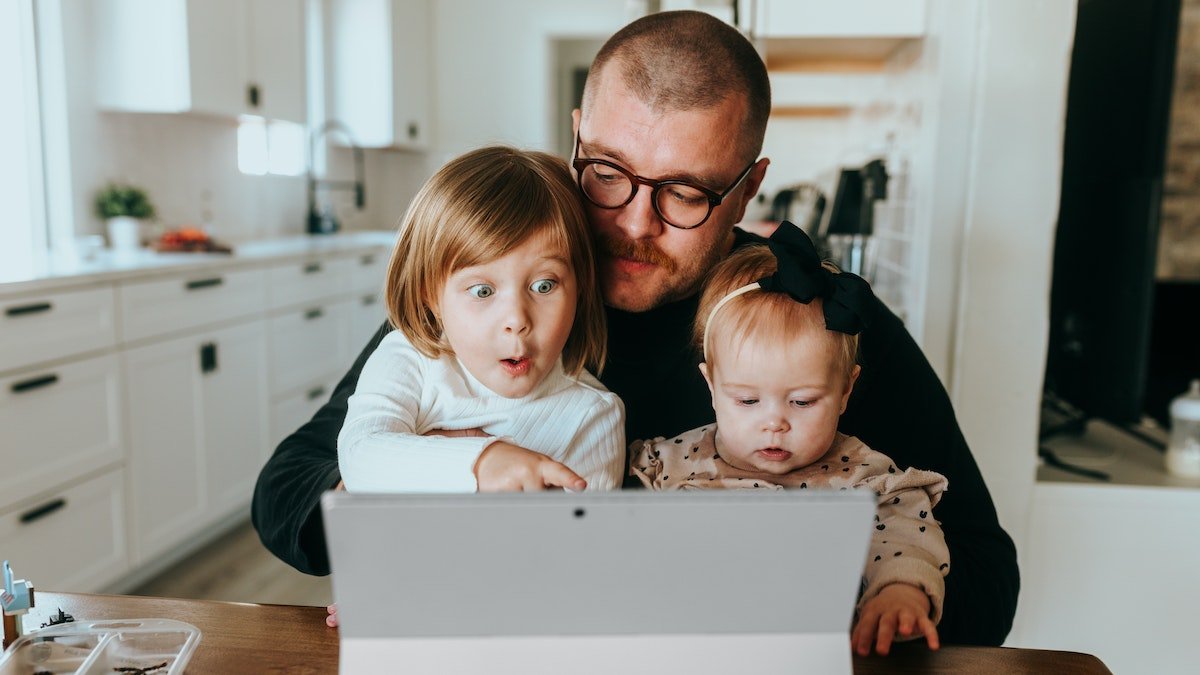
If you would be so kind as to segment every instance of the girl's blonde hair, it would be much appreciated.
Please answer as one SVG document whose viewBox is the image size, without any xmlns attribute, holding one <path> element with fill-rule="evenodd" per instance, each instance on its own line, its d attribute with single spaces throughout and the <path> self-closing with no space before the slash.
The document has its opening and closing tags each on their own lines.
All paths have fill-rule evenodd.
<svg viewBox="0 0 1200 675">
<path fill-rule="evenodd" d="M 783 293 L 754 290 L 733 298 L 722 306 L 712 321 L 708 337 L 711 344 L 720 336 L 737 345 L 752 334 L 778 344 L 787 344 L 799 334 L 810 331 L 823 331 L 837 346 L 836 357 L 839 368 L 849 376 L 857 363 L 859 337 L 826 329 L 822 299 L 816 298 L 806 305 Z M 713 345 L 704 343 L 705 327 L 715 306 L 729 293 L 775 273 L 778 267 L 775 257 L 766 245 L 753 245 L 740 248 L 716 266 L 705 283 L 693 327 L 693 342 L 701 352 L 708 368 L 713 368 Z M 839 270 L 827 261 L 824 266 L 834 272 Z"/>
<path fill-rule="evenodd" d="M 576 278 L 578 293 L 574 322 L 562 353 L 565 371 L 576 377 L 586 368 L 600 372 L 607 352 L 604 309 L 597 285 L 591 235 L 575 184 L 564 161 L 547 153 L 494 145 L 466 153 L 443 166 L 417 194 L 402 221 L 388 269 L 385 293 L 390 322 L 423 354 L 433 359 L 454 352 L 442 337 L 443 329 L 435 311 L 444 284 L 455 271 L 496 260 L 535 235 L 547 235 L 551 245 L 566 254 Z"/>
</svg>

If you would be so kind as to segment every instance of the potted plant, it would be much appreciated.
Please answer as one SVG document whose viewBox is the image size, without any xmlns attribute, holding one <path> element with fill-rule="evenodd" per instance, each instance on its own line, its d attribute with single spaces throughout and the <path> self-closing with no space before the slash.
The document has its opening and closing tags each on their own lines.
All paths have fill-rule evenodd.
<svg viewBox="0 0 1200 675">
<path fill-rule="evenodd" d="M 144 190 L 135 186 L 110 183 L 97 194 L 96 201 L 97 214 L 106 222 L 110 247 L 118 251 L 135 251 L 140 245 L 140 225 L 143 220 L 155 217 L 155 210 Z"/>
</svg>

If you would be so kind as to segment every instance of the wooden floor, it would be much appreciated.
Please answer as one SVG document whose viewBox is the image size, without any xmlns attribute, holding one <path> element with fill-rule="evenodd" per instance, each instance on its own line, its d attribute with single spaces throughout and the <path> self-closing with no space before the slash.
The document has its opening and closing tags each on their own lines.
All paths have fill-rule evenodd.
<svg viewBox="0 0 1200 675">
<path fill-rule="evenodd" d="M 276 558 L 262 546 L 251 524 L 247 522 L 130 593 L 136 595 L 276 604 L 311 605 L 328 605 L 332 600 L 330 577 L 315 577 L 300 573 Z"/>
</svg>

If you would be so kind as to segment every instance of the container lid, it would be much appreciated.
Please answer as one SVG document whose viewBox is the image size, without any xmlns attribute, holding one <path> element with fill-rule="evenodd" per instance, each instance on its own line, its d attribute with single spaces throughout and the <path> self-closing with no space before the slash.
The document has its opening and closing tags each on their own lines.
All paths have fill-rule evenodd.
<svg viewBox="0 0 1200 675">
<path fill-rule="evenodd" d="M 0 675 L 26 675 L 43 672 L 88 675 L 95 673 L 134 672 L 143 671 L 157 675 L 178 675 L 183 673 L 201 637 L 201 631 L 191 624 L 167 619 L 129 619 L 125 620 L 79 621 L 51 626 L 20 636 L 0 657 Z"/>
<path fill-rule="evenodd" d="M 1189 391 L 1173 399 L 1170 405 L 1170 414 L 1173 420 L 1183 420 L 1200 421 L 1200 379 L 1191 380 Z"/>
</svg>

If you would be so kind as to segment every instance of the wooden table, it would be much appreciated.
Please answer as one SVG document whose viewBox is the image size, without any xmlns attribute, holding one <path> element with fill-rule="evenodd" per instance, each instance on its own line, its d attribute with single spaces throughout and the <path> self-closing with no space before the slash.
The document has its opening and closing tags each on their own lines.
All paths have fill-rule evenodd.
<svg viewBox="0 0 1200 675">
<path fill-rule="evenodd" d="M 36 628 L 60 609 L 80 620 L 98 619 L 168 618 L 188 622 L 201 630 L 203 637 L 188 667 L 188 673 L 282 673 L 337 673 L 338 631 L 324 626 L 325 608 L 221 602 L 144 597 L 40 592 L 35 594 L 35 606 L 24 619 L 26 628 Z M 889 657 L 853 657 L 853 669 L 856 674 L 895 673 L 1054 673 L 1058 675 L 1111 673 L 1097 657 L 1071 652 L 1002 648 L 948 646 L 931 653 L 922 643 L 900 644 Z"/>
</svg>

